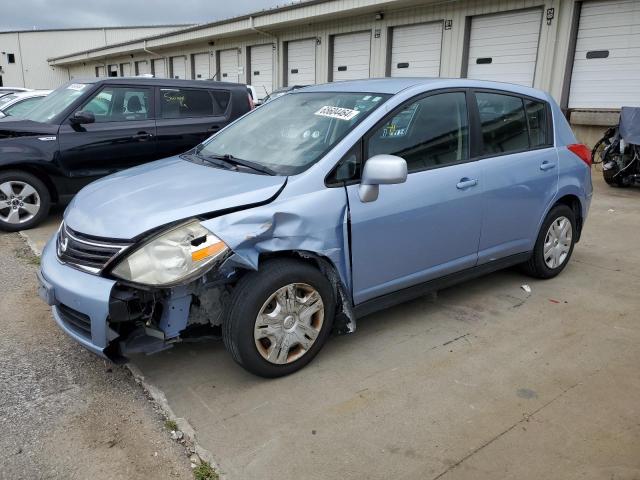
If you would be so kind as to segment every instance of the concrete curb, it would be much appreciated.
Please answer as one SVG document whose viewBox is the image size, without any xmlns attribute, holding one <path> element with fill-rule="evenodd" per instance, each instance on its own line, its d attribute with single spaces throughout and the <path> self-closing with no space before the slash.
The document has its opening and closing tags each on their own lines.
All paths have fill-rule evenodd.
<svg viewBox="0 0 640 480">
<path fill-rule="evenodd" d="M 143 390 L 152 401 L 158 406 L 165 418 L 176 422 L 179 430 L 183 433 L 184 437 L 192 446 L 193 452 L 199 457 L 201 461 L 209 463 L 218 473 L 220 479 L 225 479 L 219 466 L 211 453 L 206 449 L 197 443 L 195 430 L 186 419 L 178 417 L 172 409 L 164 393 L 156 386 L 147 382 L 141 370 L 132 362 L 123 365 L 130 373 L 137 384 L 141 386 Z M 42 253 L 31 239 L 27 232 L 19 231 L 18 233 L 22 238 L 33 253 L 39 258 Z"/>
</svg>

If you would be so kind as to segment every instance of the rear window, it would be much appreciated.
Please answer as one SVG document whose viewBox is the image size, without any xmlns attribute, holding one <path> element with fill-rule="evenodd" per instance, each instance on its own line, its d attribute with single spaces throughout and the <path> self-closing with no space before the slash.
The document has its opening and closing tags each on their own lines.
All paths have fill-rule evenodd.
<svg viewBox="0 0 640 480">
<path fill-rule="evenodd" d="M 230 92 L 226 91 L 212 91 L 204 89 L 192 89 L 166 88 L 160 90 L 161 118 L 184 118 L 223 115 L 227 108 L 230 97 Z"/>
<path fill-rule="evenodd" d="M 547 112 L 546 103 L 527 99 L 525 101 L 525 106 L 529 130 L 531 146 L 533 148 L 550 144 L 549 138 Z"/>
</svg>

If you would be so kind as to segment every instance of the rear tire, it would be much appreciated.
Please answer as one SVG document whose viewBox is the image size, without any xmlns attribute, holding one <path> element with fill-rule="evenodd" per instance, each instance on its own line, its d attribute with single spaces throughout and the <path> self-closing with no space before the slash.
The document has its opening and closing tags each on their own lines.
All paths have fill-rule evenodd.
<svg viewBox="0 0 640 480">
<path fill-rule="evenodd" d="M 575 213 L 570 207 L 560 204 L 551 209 L 542 225 L 531 258 L 522 266 L 526 273 L 536 278 L 547 279 L 555 277 L 565 268 L 571 257 L 577 236 Z"/>
<path fill-rule="evenodd" d="M 0 230 L 11 232 L 29 229 L 37 225 L 47 217 L 51 204 L 49 191 L 45 184 L 37 177 L 29 173 L 21 171 L 6 171 L 0 173 Z"/>
<path fill-rule="evenodd" d="M 269 378 L 284 376 L 299 370 L 309 363 L 321 349 L 331 331 L 335 313 L 334 289 L 328 279 L 316 268 L 309 264 L 293 259 L 275 259 L 264 261 L 259 271 L 248 273 L 238 282 L 234 290 L 223 326 L 223 338 L 225 345 L 237 363 L 253 374 Z"/>
</svg>

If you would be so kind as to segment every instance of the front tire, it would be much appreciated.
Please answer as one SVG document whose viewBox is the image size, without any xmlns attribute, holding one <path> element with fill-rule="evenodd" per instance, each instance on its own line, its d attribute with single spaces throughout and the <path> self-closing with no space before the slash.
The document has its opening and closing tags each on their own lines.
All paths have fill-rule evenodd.
<svg viewBox="0 0 640 480">
<path fill-rule="evenodd" d="M 0 230 L 12 232 L 29 229 L 35 226 L 47 217 L 51 203 L 49 191 L 42 181 L 33 175 L 22 171 L 7 171 L 0 173 Z"/>
<path fill-rule="evenodd" d="M 523 265 L 525 272 L 536 278 L 547 279 L 557 276 L 566 266 L 572 254 L 577 233 L 575 215 L 574 211 L 566 205 L 557 205 L 551 209 L 541 227 L 531 258 Z"/>
<path fill-rule="evenodd" d="M 223 328 L 223 341 L 236 362 L 250 372 L 259 376 L 270 378 L 288 375 L 302 368 L 310 362 L 321 349 L 330 333 L 335 313 L 334 289 L 326 277 L 316 268 L 309 264 L 292 259 L 275 259 L 265 261 L 259 271 L 246 274 L 235 287 Z"/>
</svg>

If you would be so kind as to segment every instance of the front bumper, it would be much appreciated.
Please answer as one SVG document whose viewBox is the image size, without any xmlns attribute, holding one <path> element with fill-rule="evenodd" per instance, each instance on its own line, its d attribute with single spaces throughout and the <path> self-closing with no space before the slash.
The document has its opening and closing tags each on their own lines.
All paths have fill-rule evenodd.
<svg viewBox="0 0 640 480">
<path fill-rule="evenodd" d="M 53 317 L 60 328 L 73 339 L 92 352 L 102 357 L 107 357 L 105 351 L 110 341 L 116 338 L 118 334 L 107 327 L 107 319 L 109 312 L 109 301 L 115 281 L 82 272 L 61 263 L 57 258 L 55 244 L 55 235 L 47 244 L 43 251 L 41 261 L 41 269 L 38 274 L 39 284 L 39 296 L 52 307 Z"/>
</svg>

